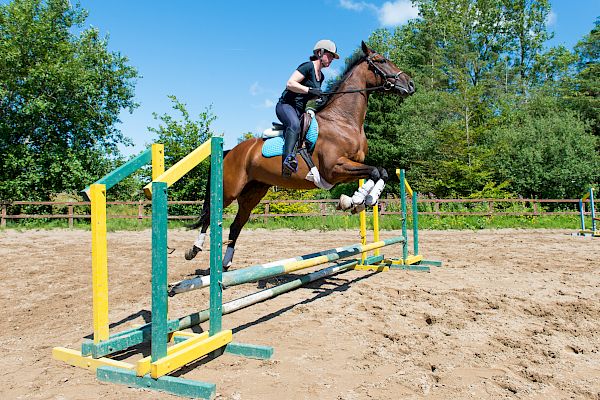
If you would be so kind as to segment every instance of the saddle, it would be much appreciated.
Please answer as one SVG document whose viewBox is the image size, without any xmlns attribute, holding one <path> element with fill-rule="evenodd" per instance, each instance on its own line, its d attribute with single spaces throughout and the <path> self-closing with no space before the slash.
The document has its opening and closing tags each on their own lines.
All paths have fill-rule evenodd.
<svg viewBox="0 0 600 400">
<path fill-rule="evenodd" d="M 313 116 L 314 115 L 312 111 L 307 111 L 300 116 L 300 132 L 298 141 L 299 147 L 304 142 L 306 135 L 311 123 Z M 283 136 L 285 128 L 283 124 L 276 122 L 272 122 L 272 127 L 264 131 L 262 137 L 264 138 L 268 138 L 280 136 Z"/>
<path fill-rule="evenodd" d="M 301 115 L 300 120 L 301 128 L 297 143 L 297 152 L 304 160 L 310 169 L 315 166 L 310 155 L 317 139 L 318 131 L 318 125 L 316 122 L 314 111 L 310 109 Z M 284 126 L 279 123 L 273 122 L 273 127 L 264 131 L 262 137 L 266 140 L 263 146 L 262 152 L 263 156 L 268 157 L 276 156 L 282 154 L 284 130 Z M 313 123 L 313 118 L 315 122 Z"/>
</svg>

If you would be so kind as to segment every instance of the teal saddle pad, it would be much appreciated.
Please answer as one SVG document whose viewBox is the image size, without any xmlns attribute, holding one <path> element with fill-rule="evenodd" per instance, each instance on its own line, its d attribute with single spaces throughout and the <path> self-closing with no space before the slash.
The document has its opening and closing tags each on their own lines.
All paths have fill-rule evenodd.
<svg viewBox="0 0 600 400">
<path fill-rule="evenodd" d="M 268 158 L 282 155 L 283 151 L 284 141 L 284 136 L 279 136 L 265 140 L 262 147 L 262 155 Z M 313 117 L 309 128 L 306 134 L 306 139 L 309 144 L 309 151 L 313 150 L 318 137 L 318 123 L 315 117 Z"/>
</svg>

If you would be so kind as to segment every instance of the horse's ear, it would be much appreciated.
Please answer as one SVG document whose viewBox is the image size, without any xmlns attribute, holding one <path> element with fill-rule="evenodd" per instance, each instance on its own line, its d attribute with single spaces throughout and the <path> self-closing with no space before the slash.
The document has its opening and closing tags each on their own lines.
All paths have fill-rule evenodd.
<svg viewBox="0 0 600 400">
<path fill-rule="evenodd" d="M 366 44 L 363 40 L 361 43 L 362 50 L 364 54 L 368 56 L 372 51 Z"/>
</svg>

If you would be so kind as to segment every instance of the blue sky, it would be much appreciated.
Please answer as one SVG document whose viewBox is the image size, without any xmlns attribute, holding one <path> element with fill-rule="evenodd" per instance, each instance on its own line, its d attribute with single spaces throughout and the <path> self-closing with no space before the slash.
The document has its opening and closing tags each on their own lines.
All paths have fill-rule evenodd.
<svg viewBox="0 0 600 400">
<path fill-rule="evenodd" d="M 122 148 L 124 154 L 135 154 L 156 139 L 146 128 L 159 126 L 152 113 L 171 113 L 169 95 L 173 94 L 183 101 L 194 118 L 209 105 L 218 118 L 212 125 L 215 132 L 224 134 L 226 148 L 233 147 L 243 132 L 261 132 L 276 120 L 274 106 L 289 76 L 299 64 L 307 59 L 315 42 L 324 37 L 337 42 L 340 58 L 325 73 L 327 77 L 337 74 L 344 64 L 343 60 L 377 28 L 397 25 L 416 15 L 409 1 L 306 0 L 301 2 L 281 1 L 253 1 L 211 2 L 187 0 L 157 1 L 125 0 L 80 0 L 82 7 L 89 11 L 88 25 L 96 26 L 103 35 L 109 35 L 110 49 L 128 57 L 142 77 L 136 85 L 136 101 L 142 105 L 132 113 L 122 112 L 120 129 L 132 139 L 135 147 Z M 600 0 L 553 0 L 550 29 L 556 33 L 551 45 L 562 44 L 570 48 L 592 29 L 596 17 L 600 15 Z"/>
</svg>

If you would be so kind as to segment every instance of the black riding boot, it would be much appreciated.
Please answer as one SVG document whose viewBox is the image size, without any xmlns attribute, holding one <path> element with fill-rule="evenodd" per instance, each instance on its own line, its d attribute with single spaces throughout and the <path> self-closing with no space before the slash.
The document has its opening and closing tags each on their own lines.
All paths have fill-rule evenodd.
<svg viewBox="0 0 600 400">
<path fill-rule="evenodd" d="M 288 127 L 285 132 L 285 140 L 283 149 L 282 160 L 282 175 L 286 177 L 290 177 L 292 173 L 297 172 L 298 164 L 294 150 L 294 148 L 298 139 L 299 133 L 293 130 Z"/>
</svg>

